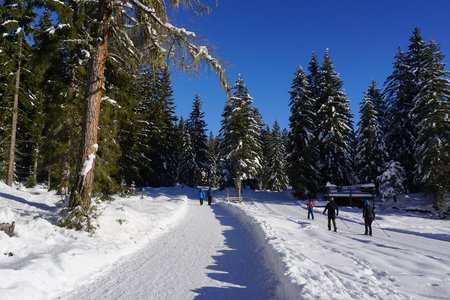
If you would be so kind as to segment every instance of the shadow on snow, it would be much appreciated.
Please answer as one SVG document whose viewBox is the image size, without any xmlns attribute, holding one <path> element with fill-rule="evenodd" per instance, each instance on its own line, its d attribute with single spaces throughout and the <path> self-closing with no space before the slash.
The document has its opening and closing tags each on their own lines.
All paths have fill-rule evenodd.
<svg viewBox="0 0 450 300">
<path fill-rule="evenodd" d="M 203 287 L 192 291 L 198 294 L 195 298 L 196 300 L 207 299 L 270 299 L 274 299 L 274 281 L 268 270 L 262 264 L 263 261 L 261 253 L 247 228 L 241 223 L 224 208 L 219 205 L 213 205 L 212 209 L 222 226 L 229 227 L 222 232 L 225 238 L 225 244 L 229 249 L 219 251 L 219 255 L 213 256 L 214 263 L 206 268 L 212 271 L 207 274 L 212 279 L 230 284 L 236 286 L 216 287 Z"/>
</svg>

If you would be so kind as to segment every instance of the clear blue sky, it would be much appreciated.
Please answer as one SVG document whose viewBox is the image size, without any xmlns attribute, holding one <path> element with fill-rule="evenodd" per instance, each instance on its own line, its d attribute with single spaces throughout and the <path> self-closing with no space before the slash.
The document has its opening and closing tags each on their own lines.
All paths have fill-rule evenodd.
<svg viewBox="0 0 450 300">
<path fill-rule="evenodd" d="M 419 27 L 426 41 L 433 39 L 439 44 L 444 54 L 450 55 L 450 0 L 373 0 L 332 0 L 310 1 L 291 0 L 277 1 L 219 0 L 217 8 L 214 1 L 210 1 L 214 6 L 211 14 L 203 17 L 197 17 L 180 10 L 173 12 L 170 16 L 176 25 L 192 30 L 204 38 L 214 50 L 213 54 L 223 60 L 231 84 L 235 83 L 238 72 L 242 75 L 254 100 L 254 105 L 261 112 L 264 122 L 272 127 L 273 121 L 278 120 L 282 128 L 288 128 L 289 108 L 289 89 L 297 66 L 302 65 L 306 71 L 313 50 L 322 61 L 324 50 L 329 47 L 336 70 L 344 81 L 344 88 L 350 100 L 355 126 L 359 117 L 359 104 L 371 80 L 376 80 L 380 87 L 391 72 L 395 54 L 398 46 L 405 50 L 414 27 Z M 208 129 L 217 134 L 220 128 L 221 115 L 226 99 L 218 80 L 212 71 L 203 70 L 196 78 L 177 71 L 172 74 L 173 85 L 178 114 L 187 117 L 190 113 L 193 99 L 196 92 L 200 93 Z M 448 57 L 444 60 L 448 65 L 450 61 Z"/>
</svg>

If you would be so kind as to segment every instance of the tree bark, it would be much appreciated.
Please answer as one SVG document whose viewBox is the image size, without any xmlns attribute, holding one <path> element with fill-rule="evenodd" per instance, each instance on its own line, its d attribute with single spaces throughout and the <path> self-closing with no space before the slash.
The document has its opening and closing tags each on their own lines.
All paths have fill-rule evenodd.
<svg viewBox="0 0 450 300">
<path fill-rule="evenodd" d="M 7 179 L 6 181 L 7 185 L 12 186 L 14 180 L 15 162 L 15 154 L 16 134 L 17 128 L 18 110 L 19 92 L 20 86 L 21 64 L 22 46 L 22 42 L 23 38 L 21 33 L 19 31 L 18 36 L 18 51 L 17 66 L 15 82 L 15 90 L 13 103 L 12 118 L 11 134 L 9 154 L 9 158 L 7 174 Z"/>
<path fill-rule="evenodd" d="M 108 38 L 109 24 L 111 17 L 111 0 L 100 0 L 98 5 L 98 14 L 97 40 L 89 64 L 89 70 L 87 83 L 84 96 L 84 113 L 82 137 L 77 163 L 77 171 L 75 184 L 73 187 L 69 204 L 70 209 L 79 206 L 86 210 L 90 208 L 92 191 L 94 178 L 95 158 L 95 154 L 97 150 L 97 138 L 103 85 L 105 66 L 108 54 Z M 84 175 L 83 170 L 85 171 L 89 161 L 93 161 L 91 167 Z"/>
</svg>

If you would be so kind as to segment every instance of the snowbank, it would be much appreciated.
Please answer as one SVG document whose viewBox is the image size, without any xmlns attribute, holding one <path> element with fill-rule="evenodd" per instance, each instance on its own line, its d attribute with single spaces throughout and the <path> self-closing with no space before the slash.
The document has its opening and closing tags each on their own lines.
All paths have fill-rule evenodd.
<svg viewBox="0 0 450 300">
<path fill-rule="evenodd" d="M 106 272 L 123 257 L 140 249 L 151 240 L 156 238 L 173 226 L 182 218 L 186 210 L 186 196 L 180 196 L 179 188 L 146 190 L 144 200 L 139 195 L 128 198 L 117 198 L 111 202 L 102 202 L 97 205 L 100 215 L 98 219 L 99 227 L 92 237 L 86 233 L 61 228 L 54 225 L 58 217 L 60 197 L 42 188 L 23 190 L 15 190 L 0 182 L 0 222 L 16 222 L 15 236 L 11 238 L 0 231 L 0 300 L 17 299 L 47 299 L 56 297 Z M 11 252 L 12 256 L 3 255 Z"/>
<path fill-rule="evenodd" d="M 328 231 L 326 217 L 321 214 L 323 208 L 315 208 L 315 220 L 308 220 L 304 202 L 294 200 L 288 193 L 280 193 L 244 191 L 244 202 L 240 204 L 229 204 L 230 210 L 249 224 L 264 249 L 267 260 L 280 280 L 279 299 L 446 299 L 450 293 L 450 267 L 448 263 L 450 259 L 450 220 L 440 220 L 436 215 L 407 211 L 402 208 L 427 207 L 426 200 L 416 195 L 410 195 L 401 199 L 399 205 L 402 209 L 393 209 L 388 205 L 377 208 L 377 222 L 373 224 L 374 237 L 365 236 L 361 210 L 357 208 L 341 207 L 339 216 L 337 220 L 338 232 Z"/>
</svg>

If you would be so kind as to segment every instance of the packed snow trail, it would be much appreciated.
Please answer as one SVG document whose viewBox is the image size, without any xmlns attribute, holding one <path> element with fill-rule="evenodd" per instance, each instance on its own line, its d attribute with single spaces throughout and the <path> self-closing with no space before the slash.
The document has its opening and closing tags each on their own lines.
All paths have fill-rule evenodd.
<svg viewBox="0 0 450 300">
<path fill-rule="evenodd" d="M 200 206 L 198 201 L 188 200 L 188 210 L 184 219 L 173 230 L 151 243 L 141 251 L 130 257 L 124 259 L 122 263 L 115 266 L 106 274 L 75 291 L 67 298 L 72 299 L 271 299 L 275 298 L 276 280 L 264 265 L 260 250 L 245 226 L 241 223 L 221 205 L 215 204 L 210 207 L 206 205 Z"/>
</svg>

